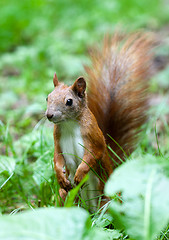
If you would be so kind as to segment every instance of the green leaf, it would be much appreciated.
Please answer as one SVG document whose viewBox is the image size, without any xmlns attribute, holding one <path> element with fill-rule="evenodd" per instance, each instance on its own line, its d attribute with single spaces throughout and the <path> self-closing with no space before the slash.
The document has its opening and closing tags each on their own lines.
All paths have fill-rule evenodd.
<svg viewBox="0 0 169 240">
<path fill-rule="evenodd" d="M 129 235 L 135 239 L 140 240 L 150 240 L 155 239 L 156 235 L 165 227 L 169 220 L 169 191 L 167 190 L 169 185 L 168 170 L 168 165 L 167 161 L 160 158 L 150 157 L 149 155 L 143 159 L 132 160 L 125 163 L 114 171 L 107 183 L 105 189 L 106 195 L 113 197 L 116 193 L 120 193 L 122 198 L 122 202 L 118 202 L 112 201 L 110 208 L 110 210 L 115 220 L 115 224 L 120 228 L 124 227 Z"/>
<path fill-rule="evenodd" d="M 105 240 L 103 239 L 108 240 L 119 239 L 122 235 L 122 234 L 115 230 L 112 230 L 100 228 L 94 227 L 96 228 L 91 229 L 91 230 L 85 238 L 85 240 Z"/>
<path fill-rule="evenodd" d="M 120 239 L 118 238 L 122 237 L 122 232 L 121 234 L 118 230 L 112 229 L 106 229 L 103 231 L 106 231 L 109 236 L 110 239 Z"/>
<path fill-rule="evenodd" d="M 15 167 L 15 160 L 14 158 L 0 155 L 0 174 L 6 171 L 7 172 L 10 174 L 14 171 Z"/>
<path fill-rule="evenodd" d="M 44 182 L 49 180 L 49 179 L 52 175 L 54 172 L 54 170 L 52 168 L 52 163 L 53 157 L 51 157 L 51 153 L 50 151 L 46 151 L 42 156 L 37 159 L 35 163 L 33 163 L 33 177 L 36 183 L 39 185 Z"/>
<path fill-rule="evenodd" d="M 16 162 L 15 164 L 15 159 L 10 157 L 0 155 L 0 190 L 3 187 L 12 176 L 15 168 Z"/>
<path fill-rule="evenodd" d="M 89 215 L 85 210 L 78 208 L 47 208 L 45 209 L 41 209 L 34 211 L 29 211 L 13 215 L 14 216 L 0 216 L 0 224 L 1 228 L 0 233 L 0 239 L 5 240 L 17 240 L 21 239 L 32 240 L 62 240 L 67 239 L 71 240 L 96 239 L 104 240 L 112 238 L 107 238 L 108 234 L 106 232 L 100 231 L 95 228 L 91 229 L 91 221 Z"/>
</svg>

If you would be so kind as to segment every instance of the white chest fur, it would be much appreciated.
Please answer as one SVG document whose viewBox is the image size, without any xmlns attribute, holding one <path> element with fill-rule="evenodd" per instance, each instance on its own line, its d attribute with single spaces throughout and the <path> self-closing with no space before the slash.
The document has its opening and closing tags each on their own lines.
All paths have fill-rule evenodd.
<svg viewBox="0 0 169 240">
<path fill-rule="evenodd" d="M 74 184 L 74 177 L 77 168 L 82 161 L 83 160 L 84 152 L 83 141 L 81 133 L 79 124 L 75 121 L 65 121 L 59 125 L 60 127 L 60 131 L 61 135 L 60 140 L 60 144 L 61 150 L 65 160 L 67 169 L 69 170 L 69 177 L 68 177 L 72 184 Z M 83 200 L 87 203 L 88 207 L 92 210 L 96 209 L 99 192 L 97 191 L 98 183 L 98 179 L 92 171 L 90 171 L 89 174 L 89 179 L 83 187 L 83 189 L 81 189 L 80 194 Z"/>
<path fill-rule="evenodd" d="M 72 182 L 77 168 L 79 164 L 80 164 L 82 160 L 84 155 L 83 140 L 81 134 L 80 127 L 78 123 L 79 122 L 68 120 L 70 121 L 66 121 L 60 124 L 60 130 L 61 134 L 60 143 L 61 149 L 65 159 L 66 165 L 70 173 L 70 175 L 69 177 Z"/>
</svg>

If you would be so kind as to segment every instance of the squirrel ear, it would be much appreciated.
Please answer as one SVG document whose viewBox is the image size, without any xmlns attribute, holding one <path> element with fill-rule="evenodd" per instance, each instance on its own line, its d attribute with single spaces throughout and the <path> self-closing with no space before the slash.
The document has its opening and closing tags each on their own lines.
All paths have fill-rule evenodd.
<svg viewBox="0 0 169 240">
<path fill-rule="evenodd" d="M 56 73 L 55 73 L 53 79 L 53 83 L 55 88 L 58 84 L 58 79 Z"/>
<path fill-rule="evenodd" d="M 83 77 L 79 77 L 74 83 L 72 86 L 72 90 L 81 98 L 84 97 L 86 88 L 86 82 L 84 78 Z"/>
</svg>

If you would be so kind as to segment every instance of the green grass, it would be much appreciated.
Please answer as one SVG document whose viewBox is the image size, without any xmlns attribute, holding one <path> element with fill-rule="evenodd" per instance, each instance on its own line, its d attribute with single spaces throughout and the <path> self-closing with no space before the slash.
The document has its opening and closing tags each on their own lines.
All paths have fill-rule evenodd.
<svg viewBox="0 0 169 240">
<path fill-rule="evenodd" d="M 20 211 L 42 207 L 48 208 L 59 205 L 57 196 L 59 187 L 53 170 L 53 139 L 52 132 L 53 126 L 43 118 L 46 108 L 46 97 L 53 88 L 52 79 L 53 73 L 57 72 L 59 80 L 70 83 L 84 73 L 83 64 L 90 64 L 87 52 L 95 42 L 100 43 L 106 33 L 111 33 L 120 26 L 126 32 L 141 28 L 160 32 L 160 37 L 166 36 L 169 18 L 169 9 L 168 4 L 159 0 L 144 0 L 140 1 L 132 0 L 113 1 L 107 0 L 102 2 L 98 0 L 91 1 L 61 0 L 41 1 L 43 0 L 32 1 L 26 0 L 22 1 L 2 0 L 0 4 L 0 98 L 0 213 L 5 214 L 14 214 Z M 169 159 L 169 109 L 168 105 L 169 83 L 169 66 L 151 80 L 150 90 L 153 96 L 153 104 L 157 102 L 150 110 L 150 117 L 147 123 L 137 150 L 133 153 L 132 158 L 144 157 L 147 161 L 153 156 L 163 158 L 167 163 Z M 102 213 L 98 212 L 91 216 L 92 224 L 103 230 L 107 226 L 115 228 L 118 232 L 109 232 L 120 239 L 125 239 L 127 234 L 127 227 L 119 228 L 115 226 L 113 216 L 107 213 L 105 208 Z M 165 55 L 169 53 L 169 43 L 166 39 L 166 46 L 159 47 L 159 52 Z M 169 233 L 167 227 L 161 234 L 158 239 L 169 239 Z M 74 194 L 72 192 L 66 206 L 73 205 Z"/>
</svg>

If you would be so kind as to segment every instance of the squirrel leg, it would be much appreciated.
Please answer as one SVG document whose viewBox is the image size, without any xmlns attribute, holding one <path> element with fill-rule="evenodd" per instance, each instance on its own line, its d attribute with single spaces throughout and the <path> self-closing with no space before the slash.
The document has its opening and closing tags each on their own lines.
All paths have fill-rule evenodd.
<svg viewBox="0 0 169 240">
<path fill-rule="evenodd" d="M 81 181 L 90 170 L 91 168 L 95 169 L 96 164 L 98 157 L 102 158 L 100 156 L 96 156 L 94 159 L 93 155 L 89 152 L 86 152 L 84 155 L 83 159 L 81 163 L 78 167 L 75 174 L 74 180 L 75 184 L 79 184 Z"/>
<path fill-rule="evenodd" d="M 70 182 L 66 177 L 63 172 L 63 168 L 59 168 L 58 166 L 55 166 L 56 173 L 58 182 L 62 189 L 65 189 L 63 190 L 68 191 L 72 189 L 71 183 Z"/>
<path fill-rule="evenodd" d="M 64 204 L 66 197 L 68 193 L 67 191 L 62 188 L 60 188 L 59 191 L 58 201 L 60 206 L 64 206 Z"/>
<path fill-rule="evenodd" d="M 57 179 L 60 186 L 62 188 L 66 191 L 69 191 L 72 187 L 70 182 L 67 178 L 65 172 L 64 173 L 65 160 L 61 151 L 61 150 L 58 139 L 59 139 L 58 127 L 56 124 L 54 127 L 54 144 L 55 142 L 54 149 L 54 166 L 56 173 Z"/>
<path fill-rule="evenodd" d="M 66 190 L 64 191 L 68 191 L 73 188 L 72 187 L 70 181 L 66 178 L 64 168 L 64 159 L 62 155 L 55 152 L 54 155 L 54 165 L 55 169 L 58 182 L 62 189 Z"/>
</svg>

